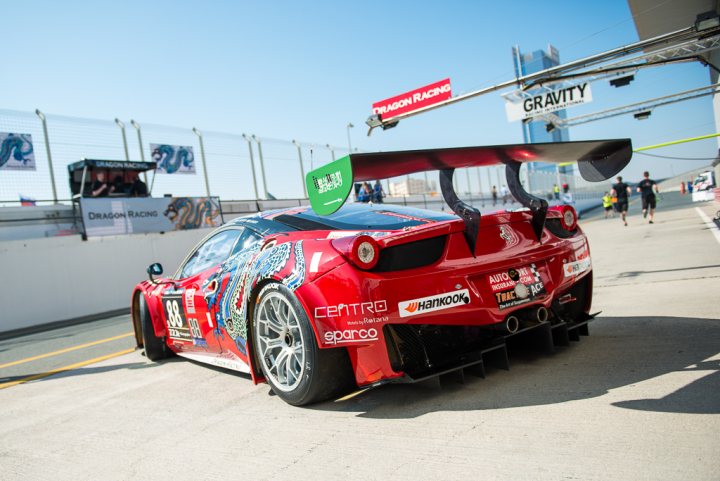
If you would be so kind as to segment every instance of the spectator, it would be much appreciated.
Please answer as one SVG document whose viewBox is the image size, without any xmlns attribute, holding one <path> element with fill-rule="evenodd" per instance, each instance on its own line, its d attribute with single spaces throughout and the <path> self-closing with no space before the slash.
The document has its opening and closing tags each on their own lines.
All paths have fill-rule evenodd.
<svg viewBox="0 0 720 481">
<path fill-rule="evenodd" d="M 373 187 L 372 201 L 375 203 L 383 203 L 384 194 L 382 186 L 379 180 L 376 180 L 376 182 Z"/>
<path fill-rule="evenodd" d="M 622 177 L 618 175 L 617 179 L 617 183 L 613 185 L 611 192 L 612 196 L 617 198 L 617 210 L 621 215 L 621 219 L 626 227 L 628 224 L 626 219 L 628 208 L 628 197 L 631 193 L 631 189 L 627 184 L 622 181 Z"/>
<path fill-rule="evenodd" d="M 114 194 L 119 196 L 122 195 L 127 195 L 128 191 L 127 187 L 123 179 L 123 175 L 116 175 L 113 180 L 109 193 Z"/>
<path fill-rule="evenodd" d="M 509 198 L 509 191 L 508 189 L 504 184 L 501 189 L 501 193 L 503 202 L 503 204 L 506 204 L 508 202 Z"/>
<path fill-rule="evenodd" d="M 614 213 L 612 212 L 613 208 L 613 202 L 609 192 L 605 191 L 603 198 L 602 196 L 602 202 L 605 213 L 605 218 L 607 219 L 610 215 L 610 217 L 614 217 Z"/>
<path fill-rule="evenodd" d="M 144 197 L 148 195 L 147 185 L 140 179 L 139 174 L 135 173 L 135 177 L 130 189 L 130 195 L 134 197 Z"/>
<path fill-rule="evenodd" d="M 495 185 L 493 185 L 492 188 L 491 192 L 493 201 L 493 205 L 494 207 L 497 203 L 498 195 L 497 189 Z"/>
<path fill-rule="evenodd" d="M 555 199 L 558 200 L 559 200 L 560 190 L 559 186 L 556 184 L 554 184 L 553 189 L 553 194 Z"/>
<path fill-rule="evenodd" d="M 649 210 L 649 224 L 653 224 L 654 217 L 654 213 L 656 206 L 656 193 L 659 194 L 659 189 L 656 182 L 649 178 L 649 172 L 645 171 L 643 175 L 644 176 L 643 180 L 638 183 L 637 192 L 641 193 L 643 218 L 647 218 Z"/>
<path fill-rule="evenodd" d="M 110 191 L 110 187 L 105 180 L 105 176 L 104 172 L 100 171 L 96 174 L 96 179 L 92 186 L 91 191 L 91 197 L 104 197 L 108 195 Z"/>
<path fill-rule="evenodd" d="M 363 182 L 360 186 L 360 190 L 359 188 L 357 199 L 359 203 L 360 202 L 366 203 L 369 202 L 370 198 L 370 190 L 369 190 L 367 182 Z"/>
</svg>

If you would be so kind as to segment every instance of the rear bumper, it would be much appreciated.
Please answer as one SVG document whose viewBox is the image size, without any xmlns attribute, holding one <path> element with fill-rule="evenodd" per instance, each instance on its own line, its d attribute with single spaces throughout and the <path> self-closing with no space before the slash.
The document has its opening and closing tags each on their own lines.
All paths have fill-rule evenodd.
<svg viewBox="0 0 720 481">
<path fill-rule="evenodd" d="M 450 235 L 444 258 L 437 263 L 423 268 L 381 273 L 360 271 L 347 264 L 341 265 L 312 282 L 299 288 L 297 293 L 309 312 L 320 348 L 346 347 L 354 368 L 357 383 L 361 386 L 390 381 L 409 382 L 480 364 L 487 353 L 496 352 L 509 338 L 522 339 L 526 332 L 550 332 L 554 340 L 569 337 L 571 332 L 587 332 L 582 326 L 591 308 L 592 276 L 587 243 L 583 235 L 557 242 L 548 242 L 522 255 L 497 255 L 485 258 L 451 257 L 454 241 L 464 243 L 464 239 Z M 514 299 L 505 297 L 509 283 L 497 275 L 520 271 L 518 283 L 527 283 L 526 295 Z M 511 337 L 496 330 L 510 314 L 522 316 L 521 332 Z M 524 319 L 526 311 L 541 306 L 551 313 L 549 321 L 539 323 Z M 533 280 L 540 282 L 540 288 L 533 288 Z"/>
</svg>

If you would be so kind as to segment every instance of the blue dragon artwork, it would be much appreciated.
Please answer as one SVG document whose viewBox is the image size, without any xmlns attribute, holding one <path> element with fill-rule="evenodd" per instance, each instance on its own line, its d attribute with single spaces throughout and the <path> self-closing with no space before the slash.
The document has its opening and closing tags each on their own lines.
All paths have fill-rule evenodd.
<svg viewBox="0 0 720 481">
<path fill-rule="evenodd" d="M 219 202 L 214 198 L 199 198 L 177 197 L 172 200 L 163 214 L 168 220 L 174 224 L 176 230 L 180 230 L 195 229 L 205 227 L 215 227 L 221 224 Z"/>
<path fill-rule="evenodd" d="M 213 283 L 217 283 L 217 288 L 205 296 L 209 311 L 214 312 L 217 326 L 222 329 L 232 338 L 240 352 L 247 355 L 247 330 L 248 308 L 251 292 L 263 280 L 272 278 L 284 270 L 293 254 L 294 264 L 292 270 L 281 281 L 292 290 L 296 289 L 305 281 L 305 261 L 301 239 L 295 243 L 287 242 L 260 250 L 261 242 L 238 253 L 226 260 L 203 284 L 204 292 Z M 224 288 L 223 282 L 227 282 Z"/>
<path fill-rule="evenodd" d="M 34 167 L 33 145 L 31 135 L 27 134 L 18 134 L 10 133 L 6 134 L 0 133 L 0 168 L 12 166 L 7 163 L 13 159 L 20 164 L 16 167 L 27 168 L 32 165 Z"/>
<path fill-rule="evenodd" d="M 159 145 L 151 144 L 152 154 L 152 158 L 157 164 L 157 170 L 170 174 L 177 172 L 195 172 L 194 161 L 194 155 L 191 147 L 175 146 L 164 144 Z"/>
</svg>

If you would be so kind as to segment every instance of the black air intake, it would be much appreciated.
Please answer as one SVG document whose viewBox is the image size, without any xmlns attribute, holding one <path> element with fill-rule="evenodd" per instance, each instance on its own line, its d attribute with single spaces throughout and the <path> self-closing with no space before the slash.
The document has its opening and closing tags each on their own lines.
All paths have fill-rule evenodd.
<svg viewBox="0 0 720 481">
<path fill-rule="evenodd" d="M 444 252 L 447 236 L 440 236 L 422 240 L 385 248 L 380 251 L 380 255 L 378 263 L 372 270 L 374 272 L 388 272 L 416 268 L 426 266 L 434 263 L 438 261 Z"/>
</svg>

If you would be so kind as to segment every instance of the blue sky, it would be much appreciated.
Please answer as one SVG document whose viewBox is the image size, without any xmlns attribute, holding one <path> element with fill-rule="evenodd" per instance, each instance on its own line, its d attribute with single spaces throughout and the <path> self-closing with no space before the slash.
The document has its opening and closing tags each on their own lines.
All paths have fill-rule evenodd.
<svg viewBox="0 0 720 481">
<path fill-rule="evenodd" d="M 106 119 L 136 119 L 142 122 L 238 133 L 246 132 L 268 137 L 347 145 L 346 124 L 353 122 L 352 145 L 367 151 L 522 142 L 520 124 L 507 122 L 499 92 L 401 121 L 397 128 L 367 137 L 364 123 L 373 102 L 450 76 L 454 95 L 507 80 L 513 76 L 511 45 L 519 45 L 524 52 L 544 48 L 550 43 L 560 50 L 561 60 L 569 61 L 638 40 L 626 1 L 581 2 L 397 1 L 332 2 L 328 1 L 205 1 L 56 2 L 28 0 L 21 2 L 3 2 L 4 66 L 0 80 L 0 108 Z M 631 137 L 635 147 L 715 132 L 710 97 L 656 109 L 650 119 L 640 122 L 628 116 L 587 124 L 570 130 L 570 140 Z M 615 89 L 600 81 L 592 85 L 594 102 L 568 111 L 571 117 L 709 84 L 709 72 L 698 64 L 684 64 L 640 72 L 630 87 Z M 638 176 L 646 167 L 660 177 L 710 163 L 666 160 L 635 157 L 625 175 Z M 718 142 L 709 140 L 653 152 L 684 157 L 715 157 Z"/>
</svg>

